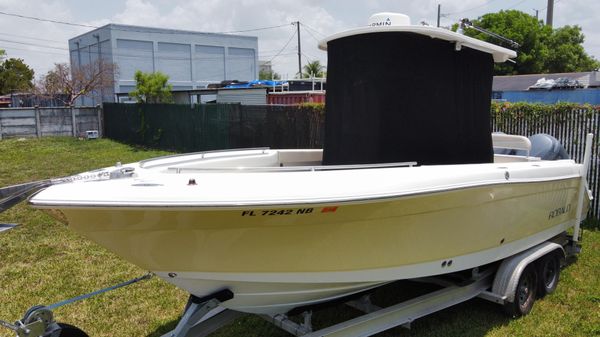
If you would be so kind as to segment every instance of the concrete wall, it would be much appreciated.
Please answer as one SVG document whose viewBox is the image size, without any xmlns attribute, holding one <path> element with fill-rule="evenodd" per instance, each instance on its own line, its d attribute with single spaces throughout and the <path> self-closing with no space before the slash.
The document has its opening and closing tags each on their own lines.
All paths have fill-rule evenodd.
<svg viewBox="0 0 600 337">
<path fill-rule="evenodd" d="M 11 137 L 33 137 L 56 136 L 85 136 L 86 130 L 98 130 L 101 137 L 102 133 L 102 113 L 101 108 L 89 107 L 80 107 L 78 108 L 5 108 L 0 109 L 0 139 Z"/>
<path fill-rule="evenodd" d="M 127 93 L 135 88 L 134 74 L 137 69 L 146 72 L 160 71 L 168 75 L 174 90 L 188 90 L 206 87 L 207 84 L 226 80 L 254 80 L 258 78 L 258 37 L 208 33 L 113 24 L 109 24 L 69 40 L 71 63 L 75 65 L 91 62 L 98 57 L 103 57 L 118 66 L 118 74 L 115 80 L 115 87 L 108 90 L 110 97 L 103 93 L 104 101 L 114 101 L 114 93 Z M 89 97 L 77 103 L 94 105 L 100 103 L 98 97 Z"/>
</svg>

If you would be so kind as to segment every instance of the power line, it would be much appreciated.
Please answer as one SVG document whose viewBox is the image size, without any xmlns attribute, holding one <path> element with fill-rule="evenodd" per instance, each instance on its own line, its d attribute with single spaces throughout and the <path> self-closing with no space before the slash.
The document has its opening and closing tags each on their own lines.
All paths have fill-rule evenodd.
<svg viewBox="0 0 600 337">
<path fill-rule="evenodd" d="M 24 15 L 19 14 L 0 11 L 0 15 L 2 15 L 14 17 L 42 22 L 47 22 L 71 26 L 79 27 L 92 28 L 97 29 L 102 27 L 85 24 L 69 22 L 43 18 Z M 232 31 L 216 32 L 209 32 L 207 33 L 220 34 L 227 34 L 240 33 L 273 29 L 289 26 L 289 24 L 282 24 L 280 25 L 268 26 L 249 29 Z M 174 30 L 172 31 L 156 31 L 151 33 L 168 34 L 192 34 L 203 33 L 201 32 L 188 31 L 180 30 Z M 148 30 L 135 29 L 135 25 L 127 28 L 111 27 L 112 30 L 128 31 L 148 33 Z"/>
<path fill-rule="evenodd" d="M 8 50 L 17 50 L 30 52 L 35 53 L 37 53 L 52 54 L 64 56 L 68 56 L 68 53 L 63 53 L 48 51 L 38 50 L 21 48 L 10 46 L 0 46 L 0 48 Z"/>
<path fill-rule="evenodd" d="M 81 27 L 92 28 L 98 28 L 98 27 L 90 25 L 84 24 L 74 23 L 63 21 L 54 20 L 50 19 L 46 19 L 37 17 L 29 16 L 19 14 L 11 13 L 0 11 L 0 14 L 3 15 L 21 18 L 26 19 L 39 21 L 44 22 L 48 22 L 65 25 Z"/>
<path fill-rule="evenodd" d="M 66 48 L 57 47 L 41 45 L 32 43 L 16 41 L 10 40 L 0 39 L 0 42 L 4 42 L 13 43 L 17 44 L 34 46 L 46 48 L 62 50 L 68 51 L 68 49 Z"/>
<path fill-rule="evenodd" d="M 291 24 L 281 24 L 283 25 L 270 26 L 258 28 L 242 30 L 232 31 L 223 32 L 219 32 L 217 33 L 224 34 L 228 34 L 239 33 L 256 31 L 267 30 L 272 29 L 289 26 Z"/>
<path fill-rule="evenodd" d="M 305 29 L 305 33 L 306 32 L 318 43 L 320 42 L 319 39 L 314 36 L 314 34 L 312 34 L 310 30 L 306 29 Z M 306 28 L 307 28 L 307 26 L 301 23 L 301 25 L 305 27 Z"/>
<path fill-rule="evenodd" d="M 306 53 L 303 51 L 302 54 L 307 58 L 311 59 L 313 61 L 319 61 L 320 63 L 320 59 L 317 57 L 316 57 L 313 55 Z"/>
<path fill-rule="evenodd" d="M 5 40 L 2 42 L 16 43 L 31 46 L 44 48 L 59 49 L 69 51 L 69 49 L 56 47 L 45 45 L 37 44 L 30 42 L 26 42 L 10 40 Z M 36 40 L 50 42 L 65 43 L 62 41 L 45 39 L 37 38 L 29 36 L 15 34 L 11 34 L 5 33 L 0 32 L 0 35 L 5 35 L 11 37 L 17 37 Z M 281 49 L 270 49 L 268 50 L 261 50 L 258 56 L 261 57 L 269 57 L 274 55 Z M 146 56 L 133 55 L 121 54 L 113 52 L 109 53 L 116 56 L 131 57 L 144 57 Z M 21 49 L 14 47 L 7 47 L 13 49 L 31 51 L 31 49 Z M 94 54 L 98 52 L 92 51 L 84 51 Z M 185 59 L 183 58 L 173 58 L 176 59 Z M 220 57 L 215 57 L 216 59 L 220 59 Z"/>
<path fill-rule="evenodd" d="M 320 60 L 320 58 L 319 57 L 315 57 L 314 54 L 308 53 L 307 52 L 303 50 L 302 53 L 302 54 L 311 59 L 314 61 L 315 60 Z"/>
<path fill-rule="evenodd" d="M 326 35 L 315 29 L 308 25 L 304 23 L 300 23 L 304 26 L 310 30 L 311 30 L 315 33 L 322 36 L 322 37 L 326 37 Z"/>
<path fill-rule="evenodd" d="M 114 52 L 106 53 L 102 53 L 101 52 L 88 49 L 82 49 L 81 52 L 83 54 L 111 56 L 120 58 L 139 59 L 145 59 L 149 60 L 153 59 L 162 60 L 187 61 L 191 60 L 196 61 L 202 61 L 221 60 L 224 58 L 220 56 L 210 57 L 200 57 L 193 55 L 190 57 L 185 56 L 181 57 L 157 55 L 152 56 L 148 55 L 133 55 L 125 53 L 118 53 Z M 47 48 L 67 51 L 65 52 L 70 52 L 68 48 L 63 48 L 50 46 L 28 42 L 23 42 L 10 40 L 0 39 L 0 42 L 12 43 L 40 48 Z M 247 59 L 254 58 L 251 56 L 234 56 L 230 55 L 226 58 L 230 60 L 241 59 Z M 260 54 L 257 56 L 262 57 L 279 56 L 283 55 L 280 50 L 277 54 L 269 53 Z M 45 53 L 49 51 L 42 51 L 38 50 L 35 52 Z M 7 48 L 11 48 L 18 49 L 14 47 L 4 47 Z M 291 52 L 287 54 L 292 54 L 296 52 Z M 25 50 L 32 51 L 30 48 Z"/>
<path fill-rule="evenodd" d="M 28 49 L 13 47 L 12 46 L 8 47 L 4 46 L 0 46 L 0 48 L 4 48 L 18 50 L 28 52 L 38 53 L 51 54 L 63 56 L 67 56 L 64 54 L 49 51 L 45 51 Z M 241 74 L 245 74 L 248 72 L 245 70 L 233 71 L 229 70 L 228 73 L 229 76 L 234 75 Z M 283 54 L 279 55 L 282 56 L 287 55 L 289 56 L 294 55 L 295 57 L 296 52 L 291 52 L 293 53 Z"/>
<path fill-rule="evenodd" d="M 459 18 L 451 15 L 465 12 L 482 7 L 485 5 L 489 5 L 492 2 L 497 0 L 491 0 L 486 3 L 487 4 L 477 6 L 463 11 L 460 11 L 451 13 L 447 13 L 441 14 L 441 17 L 443 17 L 458 21 L 461 19 Z M 513 9 L 514 8 L 521 5 L 522 4 L 528 0 L 520 0 L 511 6 L 504 9 L 505 10 Z M 545 9 L 547 8 L 545 8 L 540 10 L 540 11 Z M 561 0 L 557 0 L 555 2 L 559 1 Z"/>
<path fill-rule="evenodd" d="M 132 32 L 146 33 L 163 34 L 169 35 L 182 34 L 194 35 L 201 34 L 229 34 L 246 32 L 267 30 L 279 28 L 288 26 L 290 24 L 282 24 L 282 25 L 262 27 L 250 29 L 236 31 L 214 32 L 206 32 L 194 31 L 182 30 L 166 28 L 167 30 L 161 30 L 164 28 L 148 27 L 154 31 L 150 31 L 144 28 L 140 29 L 135 26 L 123 25 L 128 27 L 124 28 L 117 27 L 113 25 L 110 29 L 119 31 Z M 102 28 L 101 26 L 96 28 Z"/>
<path fill-rule="evenodd" d="M 506 8 L 506 10 L 512 9 L 522 4 L 528 0 L 522 0 L 518 2 L 513 5 L 513 6 Z"/>
<path fill-rule="evenodd" d="M 477 9 L 487 6 L 497 0 L 490 0 L 485 3 L 465 10 L 453 12 L 447 13 L 443 13 L 445 14 L 441 16 L 447 15 L 451 15 L 463 13 L 471 11 Z"/>
<path fill-rule="evenodd" d="M 547 5 L 541 9 L 539 9 L 539 11 L 543 11 L 547 9 L 548 7 Z M 555 0 L 554 3 L 555 6 L 557 3 L 561 1 L 562 0 Z"/>
<path fill-rule="evenodd" d="M 8 16 L 17 18 L 64 25 L 76 27 L 80 27 L 97 29 L 102 27 L 92 25 L 65 21 L 51 19 L 0 11 L 0 15 Z M 3 42 L 50 49 L 69 51 L 69 49 L 65 48 L 19 41 L 4 39 L 0 39 Z M 283 24 L 279 25 L 269 26 L 242 30 L 219 32 L 215 33 L 225 34 L 240 33 L 273 29 L 289 26 L 289 24 Z M 201 32 L 178 30 L 164 31 L 158 30 L 151 33 L 170 34 L 196 34 Z M 276 58 L 285 55 L 283 52 L 297 33 L 296 30 L 283 47 L 276 54 L 271 57 L 270 62 Z M 146 29 L 138 29 L 134 26 L 126 27 L 113 27 L 110 28 L 114 30 L 131 31 L 136 31 L 146 33 L 150 32 Z M 13 34 L 2 34 L 4 35 L 50 42 L 60 42 L 53 40 L 49 40 Z M 113 52 L 112 56 L 149 58 L 151 57 L 118 54 Z M 154 56 L 155 59 L 175 59 L 188 60 L 191 58 L 179 58 Z M 319 31 L 305 24 L 303 25 L 317 34 L 322 35 Z M 88 49 L 87 53 L 92 54 L 98 53 Z M 319 40 L 310 32 L 309 33 L 315 40 Z M 33 52 L 37 52 L 27 49 L 26 51 Z M 269 56 L 263 54 L 261 57 Z M 192 57 L 192 59 L 200 59 L 198 58 Z M 220 59 L 218 56 L 216 59 Z"/>
<path fill-rule="evenodd" d="M 61 41 L 55 40 L 45 39 L 34 37 L 23 35 L 14 34 L 4 33 L 0 32 L 0 35 L 2 35 L 14 37 L 29 39 L 42 41 L 51 42 L 61 43 L 65 43 L 65 41 Z"/>
<path fill-rule="evenodd" d="M 276 48 L 278 49 L 272 49 L 262 50 L 261 48 L 261 52 L 264 53 L 274 53 L 280 50 L 280 48 Z"/>
<path fill-rule="evenodd" d="M 307 64 L 311 63 L 312 62 L 303 52 L 302 55 L 305 59 Z M 300 77 L 298 78 L 302 78 L 304 74 L 303 72 L 300 72 Z"/>
<path fill-rule="evenodd" d="M 306 59 L 307 63 L 312 63 L 313 59 L 311 59 L 308 55 L 303 52 L 302 51 L 302 56 Z"/>
<path fill-rule="evenodd" d="M 282 53 L 296 35 L 296 30 L 293 31 L 293 32 L 286 43 L 285 44 L 276 55 L 272 57 L 269 61 L 270 62 L 272 61 Z"/>
<path fill-rule="evenodd" d="M 199 57 L 192 55 L 191 58 L 186 56 L 181 57 L 173 56 L 153 55 L 155 56 L 145 55 L 133 55 L 129 54 L 124 50 L 120 53 L 113 51 L 109 53 L 101 53 L 98 51 L 90 48 L 81 49 L 80 53 L 91 55 L 109 55 L 116 58 L 133 59 L 149 60 L 153 59 L 158 60 L 185 61 L 203 61 L 220 60 L 223 58 L 218 56 L 214 57 Z M 0 39 L 0 42 L 8 43 L 47 49 L 60 50 L 68 53 L 62 54 L 54 53 L 60 55 L 68 56 L 71 51 L 67 48 L 52 46 L 38 43 L 18 41 L 6 39 Z M 290 52 L 284 53 L 285 50 L 289 45 L 291 41 L 296 35 L 295 29 L 294 32 L 283 47 L 274 54 L 270 52 L 257 55 L 260 58 L 266 58 L 270 57 L 270 62 L 274 60 L 275 58 L 295 54 L 295 52 Z M 26 49 L 20 49 L 32 53 L 49 53 L 49 51 Z M 229 55 L 228 59 L 248 59 L 251 57 L 245 56 L 233 56 Z M 20 50 L 17 47 L 6 47 L 10 49 Z"/>
</svg>

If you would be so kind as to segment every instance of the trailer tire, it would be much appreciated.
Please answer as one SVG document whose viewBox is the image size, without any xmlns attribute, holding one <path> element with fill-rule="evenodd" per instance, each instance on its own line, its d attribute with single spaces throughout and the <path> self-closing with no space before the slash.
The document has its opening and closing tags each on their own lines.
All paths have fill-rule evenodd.
<svg viewBox="0 0 600 337">
<path fill-rule="evenodd" d="M 60 334 L 57 336 L 62 337 L 89 337 L 84 331 L 76 327 L 69 324 L 63 323 L 58 323 L 61 329 Z"/>
<path fill-rule="evenodd" d="M 560 260 L 561 258 L 558 253 L 554 252 L 548 254 L 544 256 L 536 263 L 539 282 L 537 292 L 539 297 L 544 297 L 545 295 L 553 293 L 556 289 L 559 281 L 560 271 Z"/>
<path fill-rule="evenodd" d="M 530 264 L 523 271 L 520 276 L 515 292 L 513 302 L 507 302 L 504 306 L 505 311 L 512 317 L 518 317 L 526 315 L 530 312 L 536 299 L 538 282 L 538 275 L 537 270 L 534 265 Z"/>
</svg>

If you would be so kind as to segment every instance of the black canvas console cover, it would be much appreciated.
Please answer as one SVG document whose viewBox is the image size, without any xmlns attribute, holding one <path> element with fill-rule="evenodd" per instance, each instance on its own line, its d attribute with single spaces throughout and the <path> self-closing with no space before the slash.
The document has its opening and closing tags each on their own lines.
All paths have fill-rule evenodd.
<svg viewBox="0 0 600 337">
<path fill-rule="evenodd" d="M 492 55 L 468 48 L 456 50 L 455 43 L 408 32 L 377 32 L 340 38 L 327 42 L 328 57 L 324 152 L 323 163 L 327 165 L 382 163 L 416 161 L 419 165 L 430 164 L 487 163 L 494 161 L 491 140 L 490 113 L 493 61 Z"/>
</svg>

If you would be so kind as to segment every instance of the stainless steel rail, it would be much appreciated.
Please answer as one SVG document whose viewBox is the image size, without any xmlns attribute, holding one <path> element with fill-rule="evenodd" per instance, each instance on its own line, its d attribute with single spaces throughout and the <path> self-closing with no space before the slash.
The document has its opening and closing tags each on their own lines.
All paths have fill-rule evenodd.
<svg viewBox="0 0 600 337">
<path fill-rule="evenodd" d="M 174 170 L 178 173 L 187 172 L 221 172 L 225 171 L 238 172 L 294 172 L 317 171 L 327 171 L 346 170 L 367 169 L 389 168 L 404 167 L 412 167 L 417 165 L 417 162 L 400 162 L 396 163 L 367 164 L 353 165 L 341 165 L 319 166 L 305 166 L 271 167 L 218 167 L 196 168 L 187 168 L 169 167 L 169 170 Z"/>
<path fill-rule="evenodd" d="M 259 151 L 263 151 L 262 155 L 265 151 L 270 150 L 270 147 L 258 147 L 254 148 L 241 148 L 237 149 L 215 150 L 205 151 L 199 152 L 178 154 L 170 155 L 143 160 L 139 162 L 139 168 L 147 168 L 146 165 L 151 162 L 156 161 L 167 159 L 172 159 L 180 157 L 189 156 L 201 156 L 201 159 L 204 159 L 204 155 L 208 154 L 221 153 L 240 152 Z M 197 158 L 192 159 L 197 161 Z M 226 155 L 222 157 L 227 157 Z"/>
</svg>

